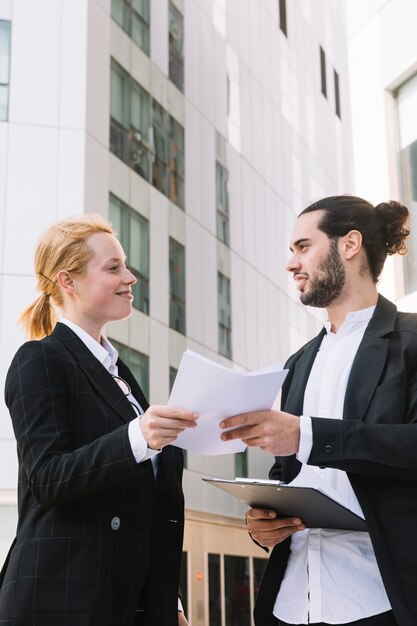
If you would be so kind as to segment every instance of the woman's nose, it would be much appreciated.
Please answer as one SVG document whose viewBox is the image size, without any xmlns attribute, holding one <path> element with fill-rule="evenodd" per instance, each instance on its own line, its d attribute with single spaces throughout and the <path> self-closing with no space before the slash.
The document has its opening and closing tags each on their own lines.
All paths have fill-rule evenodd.
<svg viewBox="0 0 417 626">
<path fill-rule="evenodd" d="M 124 282 L 134 285 L 137 281 L 137 279 L 133 273 L 127 268 L 126 269 L 126 275 L 124 279 Z"/>
</svg>

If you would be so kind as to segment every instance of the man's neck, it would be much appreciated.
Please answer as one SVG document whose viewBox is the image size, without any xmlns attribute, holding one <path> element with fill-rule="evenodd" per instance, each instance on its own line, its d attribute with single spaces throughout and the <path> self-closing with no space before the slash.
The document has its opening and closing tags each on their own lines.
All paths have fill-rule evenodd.
<svg viewBox="0 0 417 626">
<path fill-rule="evenodd" d="M 376 305 L 378 298 L 378 294 L 375 284 L 371 288 L 365 289 L 356 289 L 342 295 L 329 305 L 327 308 L 328 319 L 331 324 L 331 331 L 336 333 L 345 320 L 347 315 L 352 312 L 359 311 L 370 307 Z"/>
</svg>

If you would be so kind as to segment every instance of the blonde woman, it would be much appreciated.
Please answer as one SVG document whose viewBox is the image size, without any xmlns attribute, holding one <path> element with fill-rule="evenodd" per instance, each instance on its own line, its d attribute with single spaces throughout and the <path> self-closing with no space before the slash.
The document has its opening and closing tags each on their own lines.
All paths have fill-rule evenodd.
<svg viewBox="0 0 417 626">
<path fill-rule="evenodd" d="M 36 249 L 35 268 L 40 296 L 22 315 L 30 340 L 17 351 L 7 375 L 5 395 L 17 442 L 19 473 L 17 536 L 0 576 L 0 623 L 5 625 L 68 626 L 175 626 L 188 623 L 178 607 L 178 584 L 183 531 L 182 451 L 170 445 L 184 428 L 195 427 L 197 416 L 187 411 L 160 406 L 149 406 L 135 378 L 102 332 L 108 322 L 128 318 L 132 309 L 132 286 L 137 280 L 126 267 L 126 256 L 110 225 L 96 214 L 55 223 L 43 236 Z M 61 310 L 62 317 L 57 324 L 55 307 Z"/>
</svg>

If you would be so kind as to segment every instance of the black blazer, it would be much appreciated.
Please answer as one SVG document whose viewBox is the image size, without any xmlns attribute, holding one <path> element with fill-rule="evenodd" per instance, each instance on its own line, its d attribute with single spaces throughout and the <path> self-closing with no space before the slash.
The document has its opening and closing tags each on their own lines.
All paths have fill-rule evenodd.
<svg viewBox="0 0 417 626">
<path fill-rule="evenodd" d="M 25 626 L 36 622 L 37 626 L 132 626 L 137 608 L 144 608 L 146 626 L 178 626 L 177 606 L 179 573 L 183 534 L 184 504 L 181 484 L 183 463 L 181 450 L 168 445 L 160 454 L 156 481 L 150 460 L 136 464 L 128 439 L 128 423 L 135 417 L 134 410 L 113 378 L 71 329 L 58 323 L 52 334 L 41 341 L 26 342 L 18 351 L 7 374 L 5 396 L 15 432 L 19 465 L 18 499 L 19 519 L 16 539 L 0 577 L 0 623 L 9 626 Z M 148 404 L 130 370 L 119 360 L 119 374 L 130 384 L 133 394 L 146 410 Z"/>
<path fill-rule="evenodd" d="M 336 468 L 346 471 L 364 513 L 386 591 L 399 626 L 415 626 L 417 622 L 417 314 L 397 313 L 396 307 L 380 295 L 377 306 L 364 335 L 353 364 L 347 387 L 342 421 L 312 417 L 313 446 L 309 461 L 311 465 Z M 286 366 L 289 372 L 283 387 L 282 402 L 283 410 L 298 415 L 302 414 L 305 387 L 324 333 L 323 331 L 290 358 Z M 271 554 L 258 595 L 255 607 L 255 626 L 269 626 L 275 601 L 288 560 L 290 539 L 275 547 Z M 270 478 L 281 478 L 288 483 L 296 476 L 301 466 L 294 456 L 277 459 L 270 473 Z"/>
</svg>

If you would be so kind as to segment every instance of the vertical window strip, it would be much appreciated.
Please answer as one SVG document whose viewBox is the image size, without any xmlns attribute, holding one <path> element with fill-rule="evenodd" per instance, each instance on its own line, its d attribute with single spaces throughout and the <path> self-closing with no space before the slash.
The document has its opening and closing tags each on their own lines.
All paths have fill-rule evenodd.
<svg viewBox="0 0 417 626">
<path fill-rule="evenodd" d="M 109 202 L 109 217 L 114 229 L 127 256 L 127 268 L 136 276 L 137 281 L 132 287 L 132 292 L 134 297 L 133 306 L 147 315 L 150 313 L 149 287 L 150 269 L 149 226 L 148 220 L 139 214 L 114 195 L 110 193 Z"/>
<path fill-rule="evenodd" d="M 321 83 L 321 91 L 323 95 L 327 98 L 327 91 L 326 70 L 326 60 L 325 53 L 321 46 L 320 47 L 320 61 Z"/>
<path fill-rule="evenodd" d="M 9 94 L 10 72 L 10 59 L 11 37 L 11 21 L 0 20 L 0 121 L 8 121 L 9 113 Z"/>
<path fill-rule="evenodd" d="M 288 36 L 287 31 L 287 17 L 286 4 L 286 0 L 279 0 L 279 25 L 281 30 L 286 37 Z"/>
<path fill-rule="evenodd" d="M 340 95 L 340 87 L 339 76 L 336 70 L 334 70 L 334 77 L 335 109 L 336 115 L 341 119 Z"/>
</svg>

